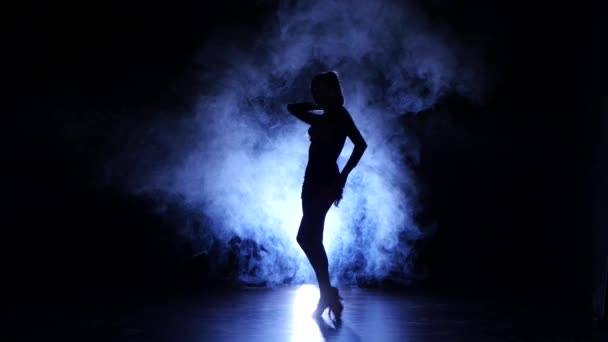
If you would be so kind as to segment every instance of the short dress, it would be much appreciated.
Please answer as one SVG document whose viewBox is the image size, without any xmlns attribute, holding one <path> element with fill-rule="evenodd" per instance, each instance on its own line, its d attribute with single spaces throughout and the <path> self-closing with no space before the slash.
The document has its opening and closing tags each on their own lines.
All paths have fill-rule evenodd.
<svg viewBox="0 0 608 342">
<path fill-rule="evenodd" d="M 305 173 L 301 196 L 302 200 L 328 200 L 330 204 L 336 199 L 341 189 L 337 188 L 340 175 L 340 171 L 337 162 L 338 157 L 342 150 L 347 136 L 347 131 L 350 116 L 343 107 L 330 111 L 326 111 L 315 123 L 311 125 L 308 131 L 310 141 L 309 154 L 309 158 Z"/>
</svg>

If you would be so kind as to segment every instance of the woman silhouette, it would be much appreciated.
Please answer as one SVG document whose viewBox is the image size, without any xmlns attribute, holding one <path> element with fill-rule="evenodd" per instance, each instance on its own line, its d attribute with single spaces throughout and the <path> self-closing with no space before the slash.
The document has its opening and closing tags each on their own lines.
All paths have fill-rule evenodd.
<svg viewBox="0 0 608 342">
<path fill-rule="evenodd" d="M 340 321 L 343 308 L 338 289 L 330 284 L 328 268 L 328 259 L 323 244 L 324 220 L 333 202 L 337 207 L 342 197 L 342 192 L 348 176 L 358 163 L 367 147 L 366 143 L 347 110 L 343 107 L 344 101 L 338 77 L 335 72 L 325 72 L 315 76 L 310 83 L 314 103 L 309 102 L 289 104 L 286 109 L 300 120 L 310 125 L 308 132 L 310 140 L 309 155 L 301 194 L 303 214 L 296 240 L 306 255 L 314 270 L 319 284 L 320 298 L 314 315 L 319 318 L 327 307 L 336 321 Z M 341 173 L 338 168 L 337 159 L 343 148 L 347 136 L 354 144 L 354 150 Z M 322 116 L 311 112 L 315 110 L 323 110 Z"/>
</svg>

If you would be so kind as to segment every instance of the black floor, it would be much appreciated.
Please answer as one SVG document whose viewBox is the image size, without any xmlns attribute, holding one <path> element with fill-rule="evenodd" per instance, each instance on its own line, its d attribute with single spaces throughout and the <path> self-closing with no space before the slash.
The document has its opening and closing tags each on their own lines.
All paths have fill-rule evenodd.
<svg viewBox="0 0 608 342">
<path fill-rule="evenodd" d="M 93 298 L 65 305 L 55 300 L 12 307 L 13 318 L 17 318 L 9 329 L 13 336 L 12 340 L 61 341 L 163 341 L 186 342 L 217 341 L 472 341 L 608 341 L 608 337 L 597 332 L 592 336 L 591 322 L 580 321 L 559 310 L 544 310 L 525 301 L 505 300 L 498 301 L 446 298 L 448 297 L 354 289 L 342 289 L 345 307 L 342 326 L 336 328 L 325 313 L 322 321 L 314 321 L 310 315 L 318 298 L 318 289 L 311 285 L 269 289 L 248 289 L 183 296 L 130 297 L 124 300 L 112 302 Z"/>
</svg>

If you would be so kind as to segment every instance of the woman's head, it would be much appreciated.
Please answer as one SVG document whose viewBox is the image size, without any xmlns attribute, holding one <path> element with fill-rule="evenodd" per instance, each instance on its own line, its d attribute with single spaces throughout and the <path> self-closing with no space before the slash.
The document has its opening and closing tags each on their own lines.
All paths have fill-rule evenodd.
<svg viewBox="0 0 608 342">
<path fill-rule="evenodd" d="M 331 71 L 318 74 L 311 80 L 311 87 L 312 95 L 316 103 L 323 107 L 336 106 L 342 106 L 344 102 L 343 96 L 338 76 L 336 72 Z"/>
</svg>

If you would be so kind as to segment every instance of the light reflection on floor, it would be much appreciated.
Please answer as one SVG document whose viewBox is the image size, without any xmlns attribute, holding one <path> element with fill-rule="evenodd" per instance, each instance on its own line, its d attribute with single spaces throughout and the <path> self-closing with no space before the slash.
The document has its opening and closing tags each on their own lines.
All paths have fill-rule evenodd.
<svg viewBox="0 0 608 342">
<path fill-rule="evenodd" d="M 290 340 L 293 342 L 308 341 L 325 341 L 318 326 L 312 316 L 319 298 L 319 291 L 316 286 L 309 284 L 305 284 L 296 289 L 294 293 L 292 308 L 292 335 Z"/>
<path fill-rule="evenodd" d="M 357 342 L 361 340 L 358 335 L 347 326 L 343 324 L 337 327 L 329 317 L 327 309 L 324 313 L 322 317 L 317 319 L 313 318 L 312 313 L 316 309 L 319 298 L 319 290 L 317 286 L 313 285 L 301 285 L 293 291 L 293 299 L 291 311 L 291 332 L 290 342 L 311 341 L 325 341 L 330 340 L 334 341 Z"/>
<path fill-rule="evenodd" d="M 193 342 L 307 341 L 358 342 L 364 341 L 409 342 L 478 341 L 589 341 L 582 338 L 562 339 L 557 337 L 567 334 L 576 336 L 585 332 L 568 320 L 572 319 L 561 312 L 554 316 L 547 312 L 534 311 L 526 302 L 496 303 L 463 299 L 349 288 L 340 288 L 345 307 L 342 326 L 335 328 L 325 313 L 321 322 L 312 318 L 319 296 L 317 284 L 278 288 L 249 288 L 236 291 L 221 291 L 202 295 L 154 298 L 133 305 L 121 306 L 119 310 L 96 317 L 93 312 L 72 312 L 73 318 L 50 311 L 44 313 L 45 322 L 54 329 L 51 334 L 64 333 L 70 338 L 53 338 L 53 340 L 75 341 L 107 340 L 119 342 Z M 24 338 L 20 340 L 39 340 L 43 338 Z M 91 321 L 85 314 L 98 320 Z M 47 332 L 37 327 L 36 331 Z"/>
</svg>

